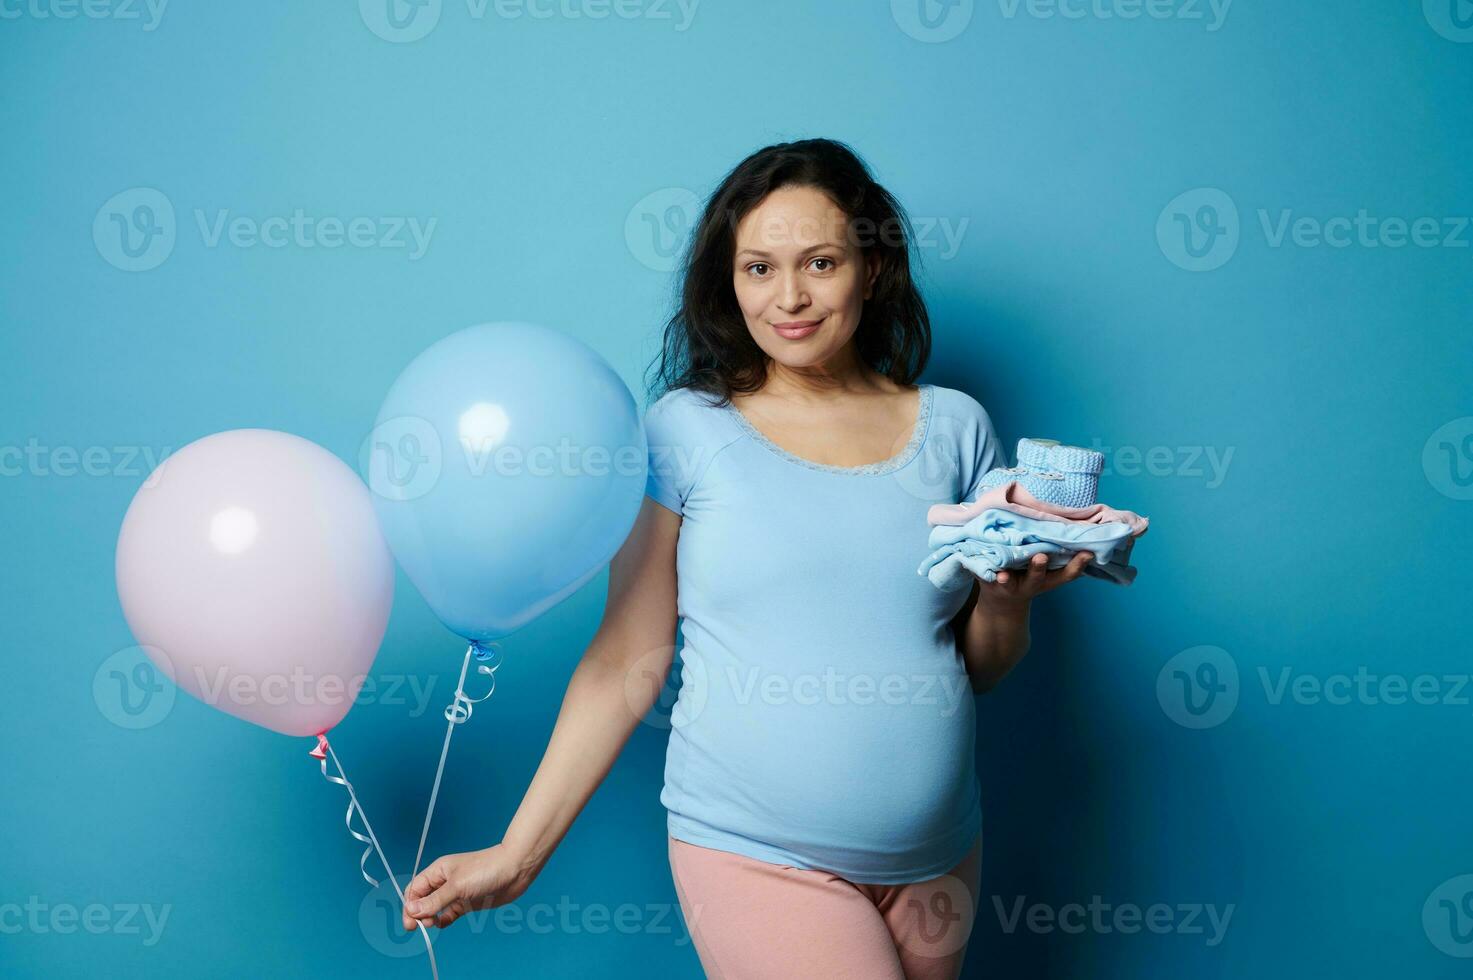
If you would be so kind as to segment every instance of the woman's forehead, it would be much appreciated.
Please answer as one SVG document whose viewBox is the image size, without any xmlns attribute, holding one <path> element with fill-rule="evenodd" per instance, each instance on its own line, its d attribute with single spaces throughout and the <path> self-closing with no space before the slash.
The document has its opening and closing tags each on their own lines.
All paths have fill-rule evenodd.
<svg viewBox="0 0 1473 980">
<path fill-rule="evenodd" d="M 737 249 L 772 254 L 787 254 L 824 246 L 843 248 L 848 240 L 849 217 L 821 192 L 810 188 L 784 188 L 770 194 L 738 222 L 735 236 Z"/>
</svg>

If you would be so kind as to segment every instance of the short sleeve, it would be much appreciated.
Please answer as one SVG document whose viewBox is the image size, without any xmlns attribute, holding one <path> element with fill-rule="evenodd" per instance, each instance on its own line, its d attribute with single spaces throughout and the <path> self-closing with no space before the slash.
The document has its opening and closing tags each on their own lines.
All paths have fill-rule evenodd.
<svg viewBox="0 0 1473 980">
<path fill-rule="evenodd" d="M 650 406 L 643 418 L 648 447 L 646 494 L 662 505 L 678 514 L 682 513 L 684 502 L 689 492 L 690 482 L 678 462 L 683 457 L 682 446 L 690 443 L 689 432 L 682 432 L 681 416 L 674 392 L 670 392 Z"/>
<path fill-rule="evenodd" d="M 739 441 L 743 436 L 741 429 L 716 407 L 717 403 L 707 395 L 688 388 L 677 388 L 668 392 L 648 408 L 643 419 L 648 449 L 646 495 L 678 514 L 690 516 L 693 494 L 697 508 L 703 501 L 702 478 L 725 447 Z"/>
<path fill-rule="evenodd" d="M 980 403 L 970 396 L 962 393 L 962 400 L 967 421 L 962 428 L 960 463 L 963 471 L 963 491 L 959 502 L 970 502 L 976 499 L 979 484 L 986 473 L 995 468 L 1008 466 L 1007 461 L 990 416 Z"/>
</svg>

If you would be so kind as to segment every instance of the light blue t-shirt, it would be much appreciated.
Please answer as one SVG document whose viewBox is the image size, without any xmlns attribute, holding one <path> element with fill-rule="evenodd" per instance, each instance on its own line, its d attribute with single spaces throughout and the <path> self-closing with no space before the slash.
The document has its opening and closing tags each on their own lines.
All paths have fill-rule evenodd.
<svg viewBox="0 0 1473 980">
<path fill-rule="evenodd" d="M 928 507 L 971 499 L 983 474 L 1003 461 L 990 417 L 976 400 L 959 390 L 922 384 L 918 424 L 901 452 L 885 462 L 855 468 L 818 464 L 790 454 L 762 435 L 734 406 L 717 407 L 710 397 L 690 389 L 673 389 L 648 408 L 644 421 L 650 447 L 647 495 L 683 517 L 677 548 L 681 686 L 672 716 L 661 802 L 668 810 L 668 831 L 676 839 L 796 868 L 829 870 L 859 884 L 918 881 L 947 872 L 965 857 L 981 828 L 980 795 L 974 767 L 975 704 L 950 624 L 970 590 L 940 591 L 915 570 L 928 550 Z"/>
</svg>

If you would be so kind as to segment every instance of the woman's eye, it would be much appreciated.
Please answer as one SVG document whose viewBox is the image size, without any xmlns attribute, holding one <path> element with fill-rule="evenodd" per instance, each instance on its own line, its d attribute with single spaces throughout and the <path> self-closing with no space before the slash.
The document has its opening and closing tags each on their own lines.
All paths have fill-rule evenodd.
<svg viewBox="0 0 1473 980">
<path fill-rule="evenodd" d="M 768 267 L 765 263 L 755 263 L 747 267 L 747 271 L 752 274 L 759 276 L 764 274 Z"/>
<path fill-rule="evenodd" d="M 812 260 L 815 263 L 826 263 L 828 267 L 817 269 L 816 271 L 824 272 L 831 271 L 834 266 L 833 260 L 825 257 L 817 257 Z"/>
</svg>

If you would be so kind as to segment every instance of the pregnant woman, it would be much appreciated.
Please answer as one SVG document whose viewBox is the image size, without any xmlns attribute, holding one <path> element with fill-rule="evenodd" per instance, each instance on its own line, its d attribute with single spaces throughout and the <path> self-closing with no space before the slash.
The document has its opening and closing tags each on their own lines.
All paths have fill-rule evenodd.
<svg viewBox="0 0 1473 980">
<path fill-rule="evenodd" d="M 571 680 L 545 755 L 502 841 L 482 851 L 442 856 L 410 883 L 404 925 L 447 925 L 466 913 L 512 902 L 529 887 L 649 709 L 674 658 L 677 625 L 683 641 L 661 800 L 668 812 L 668 853 L 676 890 L 703 968 L 713 978 L 889 980 L 957 977 L 978 902 L 981 828 L 973 695 L 995 685 L 1027 651 L 1030 599 L 1081 575 L 1088 552 L 1055 571 L 1038 564 L 957 591 L 941 592 L 915 571 L 926 550 L 929 506 L 972 499 L 981 476 L 1002 460 L 992 423 L 980 403 L 959 390 L 915 383 L 930 353 L 929 317 L 911 275 L 908 224 L 899 206 L 846 146 L 826 139 L 765 147 L 738 164 L 713 194 L 690 241 L 680 306 L 668 325 L 657 377 L 663 392 L 644 415 L 651 448 L 647 497 L 629 537 L 611 563 L 606 615 Z"/>
</svg>

